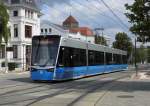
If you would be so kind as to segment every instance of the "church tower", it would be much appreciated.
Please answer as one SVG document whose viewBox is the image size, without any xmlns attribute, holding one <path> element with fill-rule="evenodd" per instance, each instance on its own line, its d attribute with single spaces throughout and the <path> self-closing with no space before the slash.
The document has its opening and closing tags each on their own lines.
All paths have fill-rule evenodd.
<svg viewBox="0 0 150 106">
<path fill-rule="evenodd" d="M 79 23 L 74 17 L 70 15 L 63 23 L 63 27 L 67 29 L 78 28 L 79 27 Z"/>
</svg>

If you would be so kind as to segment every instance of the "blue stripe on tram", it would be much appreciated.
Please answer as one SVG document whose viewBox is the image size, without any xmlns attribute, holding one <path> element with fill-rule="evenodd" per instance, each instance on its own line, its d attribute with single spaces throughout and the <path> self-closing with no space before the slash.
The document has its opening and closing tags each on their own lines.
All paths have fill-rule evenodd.
<svg viewBox="0 0 150 106">
<path fill-rule="evenodd" d="M 31 79 L 34 80 L 43 80 L 48 81 L 49 80 L 53 80 L 53 78 L 54 72 L 48 72 L 47 70 L 41 69 L 35 69 L 37 70 L 32 70 L 31 73 Z"/>
<path fill-rule="evenodd" d="M 88 66 L 88 69 L 87 66 L 77 67 L 73 67 L 57 68 L 56 71 L 56 75 L 55 79 L 57 80 L 70 79 L 78 78 L 86 76 L 94 75 L 99 74 L 113 72 L 117 71 L 121 70 L 119 71 L 126 69 L 127 69 L 128 65 L 124 64 L 125 65 L 109 65 L 103 66 L 105 65 L 95 66 Z"/>
</svg>

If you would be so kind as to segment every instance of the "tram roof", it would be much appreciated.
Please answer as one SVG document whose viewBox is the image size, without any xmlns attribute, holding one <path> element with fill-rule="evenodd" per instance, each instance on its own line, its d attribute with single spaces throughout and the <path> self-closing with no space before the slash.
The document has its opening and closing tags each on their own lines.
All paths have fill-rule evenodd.
<svg viewBox="0 0 150 106">
<path fill-rule="evenodd" d="M 85 49 L 87 48 L 87 43 L 88 45 L 88 49 L 91 50 L 105 52 L 117 54 L 121 54 L 126 55 L 127 53 L 128 52 L 118 49 L 116 49 L 101 45 L 89 43 L 90 42 L 86 43 L 85 41 L 82 41 L 78 39 L 70 38 L 62 37 L 61 44 L 61 46 L 65 46 L 70 47 Z"/>
<path fill-rule="evenodd" d="M 112 48 L 105 46 L 97 44 L 95 44 L 83 41 L 78 39 L 72 38 L 64 37 L 60 35 L 44 35 L 47 36 L 54 36 L 61 37 L 61 42 L 60 46 L 72 47 L 82 49 L 86 49 L 87 47 L 87 43 L 88 45 L 88 49 L 91 50 L 105 52 L 117 54 L 127 55 L 127 52 L 119 49 Z M 36 37 L 41 37 L 39 36 L 33 36 Z M 43 37 L 43 35 L 40 36 Z"/>
</svg>

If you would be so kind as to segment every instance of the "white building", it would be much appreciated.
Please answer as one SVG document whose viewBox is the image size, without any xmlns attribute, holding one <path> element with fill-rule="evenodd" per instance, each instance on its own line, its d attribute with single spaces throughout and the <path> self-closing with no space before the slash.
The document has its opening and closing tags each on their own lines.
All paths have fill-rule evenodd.
<svg viewBox="0 0 150 106">
<path fill-rule="evenodd" d="M 40 34 L 43 35 L 51 35 L 51 34 L 55 35 L 68 36 L 69 30 L 67 30 L 63 27 L 61 25 L 55 24 L 51 22 L 46 20 L 42 20 L 40 24 L 41 30 Z"/>
<path fill-rule="evenodd" d="M 32 36 L 41 34 L 40 33 L 40 18 L 41 14 L 37 7 L 36 8 L 36 4 L 34 0 L 3 0 L 8 9 L 8 12 L 10 17 L 9 24 L 11 35 L 11 37 L 8 43 L 8 47 L 12 47 L 13 49 L 13 51 L 8 51 L 6 54 L 8 58 L 8 63 L 14 63 L 16 64 L 18 68 L 23 68 L 24 65 L 24 68 L 26 64 L 28 65 L 30 64 L 31 46 L 31 40 Z M 4 46 L 0 52 L 0 63 L 2 64 L 5 60 L 5 55 Z"/>
<path fill-rule="evenodd" d="M 95 42 L 95 40 L 94 36 L 88 36 L 84 35 L 79 31 L 81 30 L 78 30 L 74 29 L 76 30 L 71 30 L 67 29 L 64 27 L 60 25 L 52 23 L 52 22 L 46 20 L 42 20 L 44 21 L 41 21 L 40 28 L 41 26 L 41 35 L 60 35 L 66 37 L 77 39 L 84 41 L 87 41 L 93 43 Z M 80 28 L 77 29 L 87 29 L 84 27 Z"/>
</svg>

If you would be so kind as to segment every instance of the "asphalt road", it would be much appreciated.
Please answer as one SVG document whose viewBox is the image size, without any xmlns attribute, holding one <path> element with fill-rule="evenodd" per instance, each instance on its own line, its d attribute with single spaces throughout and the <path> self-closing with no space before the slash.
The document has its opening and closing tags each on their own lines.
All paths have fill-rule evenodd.
<svg viewBox="0 0 150 106">
<path fill-rule="evenodd" d="M 14 73 L 2 75 L 0 75 L 0 106 L 130 106 L 129 103 L 126 105 L 114 104 L 119 102 L 117 98 L 128 98 L 130 99 L 135 97 L 129 93 L 128 90 L 128 85 L 132 85 L 131 81 L 127 83 L 126 79 L 130 80 L 130 76 L 134 73 L 131 71 L 123 71 L 125 72 L 120 72 L 108 74 L 101 75 L 87 78 L 71 81 L 55 83 L 53 82 L 35 82 L 31 81 L 29 77 L 29 73 L 20 73 L 18 74 Z M 121 96 L 119 92 L 119 96 L 113 93 L 116 92 L 121 91 L 126 91 L 126 93 L 120 93 L 122 94 Z M 146 84 L 144 85 L 149 86 L 149 82 L 147 85 Z M 150 90 L 148 87 L 146 91 Z M 142 105 L 144 106 L 148 106 L 150 105 Z M 122 86 L 123 82 L 124 80 L 124 86 L 123 84 Z M 133 105 L 131 104 L 131 106 L 135 106 Z M 108 95 L 106 94 L 111 93 Z M 115 97 L 112 96 L 116 95 Z M 119 86 L 120 89 L 118 89 Z M 136 106 L 138 106 L 137 103 Z"/>
</svg>

